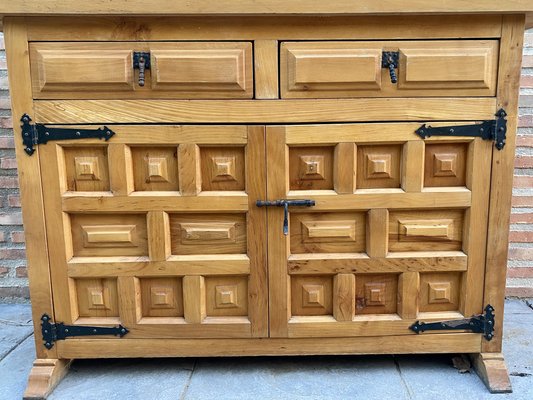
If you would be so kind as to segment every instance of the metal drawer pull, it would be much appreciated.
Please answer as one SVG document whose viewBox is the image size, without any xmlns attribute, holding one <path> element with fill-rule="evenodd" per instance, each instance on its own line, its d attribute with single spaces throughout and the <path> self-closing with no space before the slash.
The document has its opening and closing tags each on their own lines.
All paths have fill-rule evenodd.
<svg viewBox="0 0 533 400">
<path fill-rule="evenodd" d="M 270 206 L 280 207 L 284 207 L 284 218 L 283 231 L 284 235 L 288 235 L 288 206 L 301 206 L 310 207 L 315 205 L 315 200 L 295 200 L 279 199 L 281 200 L 268 201 L 264 201 L 258 200 L 256 203 L 257 207 Z"/>
<path fill-rule="evenodd" d="M 142 87 L 145 85 L 145 70 L 150 68 L 150 52 L 133 52 L 133 69 L 139 69 L 138 85 Z"/>
<path fill-rule="evenodd" d="M 399 58 L 399 52 L 383 51 L 382 54 L 382 68 L 388 68 L 389 70 L 390 78 L 392 83 L 397 83 L 397 77 L 396 73 L 395 68 L 398 68 Z"/>
</svg>

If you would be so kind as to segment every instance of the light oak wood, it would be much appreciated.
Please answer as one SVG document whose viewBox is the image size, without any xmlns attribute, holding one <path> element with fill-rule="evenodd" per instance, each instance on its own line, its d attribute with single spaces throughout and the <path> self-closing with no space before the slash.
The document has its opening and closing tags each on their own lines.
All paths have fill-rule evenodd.
<svg viewBox="0 0 533 400">
<path fill-rule="evenodd" d="M 278 69 L 278 40 L 263 40 L 254 40 L 254 62 L 255 84 L 256 88 L 255 97 L 257 99 L 275 99 L 279 98 Z"/>
<path fill-rule="evenodd" d="M 477 353 L 470 356 L 477 374 L 485 384 L 491 393 L 512 393 L 512 388 L 508 371 L 504 359 L 503 354 L 499 353 Z"/>
<path fill-rule="evenodd" d="M 23 397 L 25 399 L 44 399 L 48 396 L 67 373 L 71 364 L 71 360 L 63 359 L 41 359 L 37 358 L 34 362 L 28 378 L 28 382 Z"/>
</svg>

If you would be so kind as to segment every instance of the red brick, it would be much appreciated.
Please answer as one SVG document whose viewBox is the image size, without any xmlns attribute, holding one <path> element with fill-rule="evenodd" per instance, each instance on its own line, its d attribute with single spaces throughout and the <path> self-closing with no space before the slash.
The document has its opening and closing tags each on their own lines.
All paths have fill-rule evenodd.
<svg viewBox="0 0 533 400">
<path fill-rule="evenodd" d="M 516 144 L 519 147 L 533 147 L 533 135 L 517 135 Z"/>
<path fill-rule="evenodd" d="M 0 214 L 0 225 L 21 225 L 22 223 L 22 214 L 19 212 L 12 212 L 14 213 L 4 214 Z"/>
<path fill-rule="evenodd" d="M 525 55 L 523 58 L 522 67 L 525 68 L 529 68 L 533 67 L 533 55 Z"/>
<path fill-rule="evenodd" d="M 24 232 L 22 231 L 14 231 L 16 232 L 11 232 L 11 241 L 14 243 L 24 243 L 25 239 Z"/>
<path fill-rule="evenodd" d="M 515 168 L 533 168 L 533 156 L 520 156 L 520 155 L 515 158 Z M 16 162 L 15 164 L 15 169 L 16 167 Z"/>
<path fill-rule="evenodd" d="M 0 149 L 14 149 L 14 139 L 11 137 L 0 137 Z"/>
<path fill-rule="evenodd" d="M 520 268 L 508 268 L 507 272 L 507 276 L 510 278 L 533 278 L 533 267 L 530 268 L 526 267 L 522 267 Z"/>
<path fill-rule="evenodd" d="M 16 169 L 17 167 L 17 163 L 16 158 L 2 158 L 0 161 L 0 168 L 3 169 Z M 531 157 L 532 158 L 533 160 L 533 157 Z"/>
<path fill-rule="evenodd" d="M 522 75 L 520 79 L 520 86 L 523 88 L 533 88 L 533 76 L 531 75 Z"/>
<path fill-rule="evenodd" d="M 29 288 L 27 287 L 0 287 L 0 298 L 22 298 L 29 299 Z"/>
<path fill-rule="evenodd" d="M 533 115 L 520 115 L 518 119 L 518 127 L 529 127 L 533 126 Z"/>
<path fill-rule="evenodd" d="M 533 297 L 533 288 L 531 287 L 507 287 L 506 290 L 506 296 L 512 297 L 516 297 L 525 298 Z"/>
<path fill-rule="evenodd" d="M 509 250 L 509 259 L 512 260 L 533 260 L 533 248 L 515 248 L 511 247 Z"/>
<path fill-rule="evenodd" d="M 0 176 L 0 188 L 18 188 L 18 179 L 16 176 L 10 177 L 12 176 Z"/>
<path fill-rule="evenodd" d="M 533 223 L 533 213 L 512 213 L 511 216 L 510 222 L 513 224 L 522 223 Z"/>
<path fill-rule="evenodd" d="M 521 95 L 519 101 L 519 107 L 526 108 L 528 108 L 533 107 L 533 95 Z"/>
<path fill-rule="evenodd" d="M 518 188 L 533 188 L 533 176 L 519 176 L 515 175 L 513 179 L 513 187 Z"/>
<path fill-rule="evenodd" d="M 11 105 L 10 98 L 8 97 L 1 97 L 0 100 L 0 109 L 10 110 L 11 109 Z M 527 99 L 523 101 L 525 104 L 529 104 L 528 101 L 530 99 Z M 533 96 L 527 96 L 528 97 L 533 97 Z M 527 97 L 526 96 L 522 96 L 525 97 Z"/>
<path fill-rule="evenodd" d="M 25 259 L 25 250 L 23 249 L 0 249 L 0 259 L 10 260 Z"/>
<path fill-rule="evenodd" d="M 510 242 L 519 243 L 528 243 L 533 242 L 533 231 L 511 231 L 509 234 L 509 240 Z"/>
<path fill-rule="evenodd" d="M 0 267 L 0 277 L 5 277 L 9 271 L 9 269 L 5 267 Z"/>
<path fill-rule="evenodd" d="M 20 208 L 21 206 L 20 201 L 20 197 L 16 195 L 9 195 L 8 198 L 8 203 L 10 207 L 15 207 Z M 533 197 L 532 198 L 533 200 Z"/>
<path fill-rule="evenodd" d="M 0 128 L 8 129 L 12 129 L 13 127 L 12 118 L 10 117 L 0 117 Z M 0 88 L 1 90 L 1 86 Z"/>
<path fill-rule="evenodd" d="M 16 277 L 19 278 L 27 278 L 28 276 L 27 272 L 27 268 L 25 267 L 17 267 L 16 270 Z"/>
</svg>

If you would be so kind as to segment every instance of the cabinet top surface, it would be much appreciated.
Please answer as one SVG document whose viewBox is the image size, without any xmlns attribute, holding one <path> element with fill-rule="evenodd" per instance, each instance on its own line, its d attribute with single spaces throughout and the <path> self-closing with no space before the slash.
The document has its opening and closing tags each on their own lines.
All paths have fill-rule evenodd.
<svg viewBox="0 0 533 400">
<path fill-rule="evenodd" d="M 528 20 L 533 14 L 533 0 L 527 0 L 442 0 L 437 2 L 428 0 L 380 0 L 339 0 L 327 2 L 320 0 L 205 0 L 93 0 L 89 2 L 81 2 L 70 0 L 11 0 L 0 3 L 0 16 L 17 15 L 173 15 L 237 15 L 310 14 L 345 14 L 358 15 L 403 14 L 439 14 L 462 13 L 528 13 Z"/>
</svg>

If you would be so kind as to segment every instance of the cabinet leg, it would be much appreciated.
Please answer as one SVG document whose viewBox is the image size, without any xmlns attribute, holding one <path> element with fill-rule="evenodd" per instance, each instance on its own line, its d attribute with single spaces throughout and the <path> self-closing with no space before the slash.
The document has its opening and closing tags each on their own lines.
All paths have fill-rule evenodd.
<svg viewBox="0 0 533 400">
<path fill-rule="evenodd" d="M 491 393 L 508 393 L 512 392 L 512 388 L 504 357 L 502 353 L 480 353 L 471 355 L 472 363 L 478 375 L 485 384 Z"/>
<path fill-rule="evenodd" d="M 28 382 L 23 399 L 46 399 L 48 395 L 52 392 L 55 387 L 67 373 L 72 360 L 58 359 L 36 359 L 33 364 L 28 380 Z"/>
</svg>

